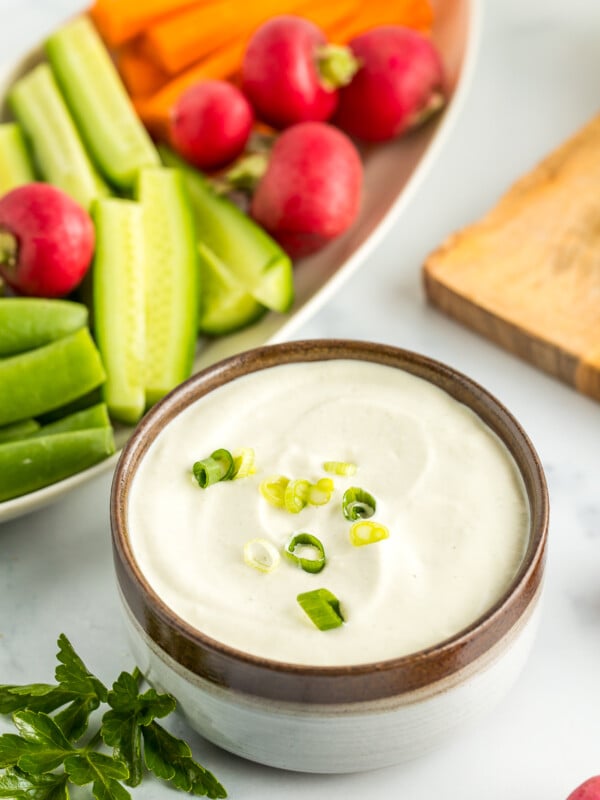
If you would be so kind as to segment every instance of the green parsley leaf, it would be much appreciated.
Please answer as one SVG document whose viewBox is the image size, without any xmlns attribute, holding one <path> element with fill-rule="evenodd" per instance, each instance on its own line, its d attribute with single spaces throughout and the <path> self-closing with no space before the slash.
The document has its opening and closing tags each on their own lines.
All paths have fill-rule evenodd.
<svg viewBox="0 0 600 800">
<path fill-rule="evenodd" d="M 147 726 L 153 719 L 165 717 L 175 709 L 176 703 L 173 697 L 167 694 L 159 694 L 152 688 L 142 694 L 139 693 L 138 681 L 133 673 L 122 672 L 109 693 L 107 700 L 112 709 L 103 715 L 101 732 L 104 742 L 115 749 L 115 755 L 125 761 L 129 768 L 128 784 L 133 787 L 139 784 L 143 775 L 143 765 L 140 726 Z"/>
<path fill-rule="evenodd" d="M 0 735 L 0 797 L 12 800 L 69 800 L 69 785 L 91 785 L 95 800 L 130 800 L 130 795 L 121 782 L 134 786 L 143 779 L 144 765 L 182 791 L 211 798 L 226 798 L 226 791 L 210 772 L 194 761 L 189 746 L 163 729 L 155 720 L 171 713 L 177 707 L 174 697 L 149 689 L 141 694 L 139 689 L 140 671 L 136 668 L 132 673 L 122 672 L 109 691 L 88 669 L 62 633 L 58 640 L 58 665 L 54 674 L 59 685 L 38 683 L 22 686 L 0 685 L 0 713 L 11 713 L 18 733 Z M 83 746 L 75 745 L 87 730 L 91 713 L 102 703 L 108 703 L 111 708 L 102 715 L 100 729 L 87 738 Z M 113 751 L 111 756 L 96 749 L 101 738 Z"/>
<path fill-rule="evenodd" d="M 87 729 L 90 715 L 93 710 L 98 707 L 98 703 L 92 698 L 78 698 L 68 705 L 53 718 L 65 736 L 69 741 L 74 742 L 81 738 Z"/>
<path fill-rule="evenodd" d="M 48 772 L 59 766 L 63 761 L 66 755 L 74 749 L 53 719 L 45 713 L 29 711 L 21 711 L 14 714 L 13 720 L 25 744 L 16 764 L 25 772 L 38 773 Z"/>
<path fill-rule="evenodd" d="M 16 766 L 20 758 L 29 752 L 30 748 L 30 743 L 26 742 L 23 738 L 15 734 L 8 733 L 0 736 L 0 768 L 3 768 Z"/>
<path fill-rule="evenodd" d="M 107 690 L 100 680 L 88 671 L 83 662 L 75 652 L 66 636 L 61 634 L 58 640 L 59 651 L 56 658 L 61 662 L 55 672 L 55 677 L 61 688 L 79 695 L 85 695 L 97 699 L 98 703 L 106 702 Z"/>
<path fill-rule="evenodd" d="M 6 798 L 10 800 L 69 800 L 69 793 L 66 785 L 67 781 L 66 774 L 45 773 L 40 775 L 34 775 L 25 773 L 18 769 L 10 769 L 0 776 L 0 798 Z"/>
<path fill-rule="evenodd" d="M 5 685 L 0 685 L 0 714 L 7 714 L 24 709 L 48 712 L 55 710 L 76 697 L 72 692 L 68 692 L 57 686 L 46 684 L 32 684 L 23 686 Z"/>
<path fill-rule="evenodd" d="M 92 752 L 80 752 L 64 759 L 64 768 L 71 781 L 77 785 L 82 786 L 92 782 L 92 790 L 95 798 L 99 800 L 130 800 L 130 795 L 119 781 L 128 777 L 128 769 L 124 763 L 106 754 L 90 751 Z"/>
<path fill-rule="evenodd" d="M 175 737 L 155 722 L 153 722 L 141 729 L 144 743 L 144 756 L 146 765 L 156 776 L 169 782 L 176 788 L 196 796 L 207 796 L 211 798 L 226 798 L 227 794 L 224 788 L 212 773 L 194 761 L 188 744 L 182 740 Z"/>
</svg>

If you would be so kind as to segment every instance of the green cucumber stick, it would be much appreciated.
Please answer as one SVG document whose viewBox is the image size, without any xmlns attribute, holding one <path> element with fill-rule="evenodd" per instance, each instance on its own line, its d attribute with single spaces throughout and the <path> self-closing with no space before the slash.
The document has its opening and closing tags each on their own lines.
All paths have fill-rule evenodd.
<svg viewBox="0 0 600 800">
<path fill-rule="evenodd" d="M 191 375 L 197 334 L 199 278 L 195 224 L 183 176 L 178 170 L 159 167 L 141 170 L 136 191 L 142 207 L 144 242 L 146 344 L 145 357 L 145 385 L 147 406 L 153 404 Z"/>
<path fill-rule="evenodd" d="M 96 253 L 94 265 L 93 310 L 95 333 L 107 374 L 103 395 L 111 416 L 125 423 L 135 424 L 143 414 L 145 407 L 145 258 L 142 207 L 138 202 L 118 199 L 101 199 L 94 204 L 93 213 L 96 230 Z"/>
<path fill-rule="evenodd" d="M 22 131 L 18 124 L 13 122 L 0 124 L 0 196 L 17 187 L 35 181 L 35 175 Z"/>
<path fill-rule="evenodd" d="M 40 429 L 40 425 L 36 420 L 30 419 L 16 422 L 0 428 L 0 444 L 6 442 L 24 439 L 35 434 Z"/>
<path fill-rule="evenodd" d="M 121 188 L 133 188 L 140 168 L 160 165 L 158 153 L 135 111 L 108 52 L 89 18 L 81 16 L 56 31 L 46 42 L 46 51 L 53 70 L 82 136 L 95 161 L 109 181 Z"/>
<path fill-rule="evenodd" d="M 108 195 L 109 189 L 96 170 L 86 151 L 50 68 L 48 64 L 42 63 L 15 82 L 8 96 L 9 105 L 20 124 L 32 148 L 36 164 L 43 178 L 64 191 L 88 210 L 96 197 Z"/>
<path fill-rule="evenodd" d="M 0 501 L 14 498 L 59 481 L 69 476 L 88 468 L 111 455 L 115 449 L 112 428 L 96 428 L 94 429 L 66 432 L 0 444 Z"/>
<path fill-rule="evenodd" d="M 266 307 L 258 302 L 239 282 L 235 277 L 210 249 L 199 242 L 198 249 L 201 289 L 200 296 L 199 331 L 211 335 L 222 335 L 236 331 L 258 320 L 267 311 Z"/>
<path fill-rule="evenodd" d="M 111 425 L 107 407 L 103 402 L 85 409 L 72 413 L 54 422 L 44 425 L 31 433 L 29 438 L 37 438 L 41 436 L 48 436 L 61 433 L 98 428 L 107 428 Z"/>
<path fill-rule="evenodd" d="M 64 300 L 18 297 L 0 298 L 0 358 L 31 350 L 61 338 L 87 325 L 88 321 L 88 309 L 82 304 Z"/>
<path fill-rule="evenodd" d="M 87 328 L 82 328 L 74 333 L 31 351 L 0 360 L 0 426 L 36 416 L 66 403 L 102 384 L 105 378 L 105 372 L 97 349 Z"/>
<path fill-rule="evenodd" d="M 206 178 L 166 148 L 160 148 L 165 164 L 182 168 L 196 215 L 196 222 L 199 241 L 213 253 L 247 291 L 259 302 L 273 310 L 285 312 L 291 307 L 294 295 L 292 261 L 276 242 L 233 203 L 216 192 Z"/>
</svg>

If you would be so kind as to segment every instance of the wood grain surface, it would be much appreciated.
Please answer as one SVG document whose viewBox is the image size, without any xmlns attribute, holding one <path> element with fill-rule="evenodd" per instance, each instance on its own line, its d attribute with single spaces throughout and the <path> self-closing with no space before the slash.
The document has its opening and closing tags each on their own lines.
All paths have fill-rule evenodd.
<svg viewBox="0 0 600 800">
<path fill-rule="evenodd" d="M 519 356 L 596 399 L 600 399 L 600 114 L 512 186 L 493 209 L 480 221 L 450 236 L 427 260 L 422 270 L 427 299 L 443 311 Z"/>
</svg>

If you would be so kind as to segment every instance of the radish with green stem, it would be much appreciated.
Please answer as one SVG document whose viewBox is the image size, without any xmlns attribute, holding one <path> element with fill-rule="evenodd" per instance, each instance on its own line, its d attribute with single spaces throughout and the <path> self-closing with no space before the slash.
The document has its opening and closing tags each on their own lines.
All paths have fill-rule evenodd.
<svg viewBox="0 0 600 800">
<path fill-rule="evenodd" d="M 13 289 L 20 294 L 52 298 L 65 296 L 78 286 L 90 266 L 94 250 L 95 235 L 91 218 L 85 210 L 63 191 L 51 185 L 42 183 L 31 183 L 13 189 L 0 199 L 0 274 Z"/>
<path fill-rule="evenodd" d="M 360 66 L 351 83 L 339 92 L 339 102 L 333 122 L 350 135 L 368 142 L 384 141 L 395 137 L 421 124 L 444 105 L 444 79 L 442 62 L 436 48 L 430 40 L 416 31 L 399 26 L 383 26 L 366 32 L 351 40 L 350 47 Z"/>
<path fill-rule="evenodd" d="M 250 211 L 253 218 L 273 236 L 292 258 L 302 257 L 316 251 L 349 228 L 359 212 L 362 178 L 362 165 L 358 152 L 346 135 L 332 126 L 321 122 L 305 122 L 293 126 L 282 133 L 276 141 L 252 198 Z M 250 165 L 257 169 L 257 156 Z"/>
<path fill-rule="evenodd" d="M 309 20 L 290 15 L 284 15 L 273 18 L 258 28 L 250 40 L 243 60 L 241 77 L 242 89 L 252 104 L 259 118 L 279 130 L 302 121 L 327 121 L 334 113 L 338 100 L 338 89 L 350 81 L 358 66 L 350 49 L 329 44 L 322 30 Z"/>
</svg>

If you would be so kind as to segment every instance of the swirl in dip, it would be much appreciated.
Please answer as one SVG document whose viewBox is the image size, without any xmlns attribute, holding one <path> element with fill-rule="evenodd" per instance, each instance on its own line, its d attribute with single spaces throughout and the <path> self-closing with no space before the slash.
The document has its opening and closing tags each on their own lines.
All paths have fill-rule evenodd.
<svg viewBox="0 0 600 800">
<path fill-rule="evenodd" d="M 527 550 L 529 511 L 522 479 L 512 458 L 497 436 L 469 409 L 432 384 L 398 369 L 355 359 L 287 364 L 255 372 L 226 384 L 196 401 L 168 424 L 147 451 L 133 479 L 128 506 L 128 526 L 134 556 L 151 587 L 174 612 L 203 633 L 238 650 L 274 660 L 309 665 L 349 665 L 399 657 L 438 644 L 471 624 L 505 594 Z M 336 488 L 326 506 L 307 506 L 297 514 L 269 505 L 259 492 L 259 484 L 270 475 L 316 480 L 326 475 L 322 464 L 327 461 L 353 462 L 359 468 L 353 477 L 332 476 Z M 259 537 L 269 540 L 279 551 L 300 531 L 317 536 L 324 545 L 328 563 L 319 574 L 307 573 L 283 556 L 275 571 L 263 574 L 244 563 L 244 543 Z M 256 474 L 201 489 L 190 474 L 193 463 L 222 447 L 232 451 L 244 447 L 254 448 Z M 351 524 L 342 514 L 341 496 L 348 486 L 361 486 L 377 499 L 374 520 L 389 528 L 389 539 L 355 548 L 348 537 Z M 314 626 L 295 600 L 298 594 L 323 587 L 339 598 L 345 624 L 324 632 Z"/>
</svg>

